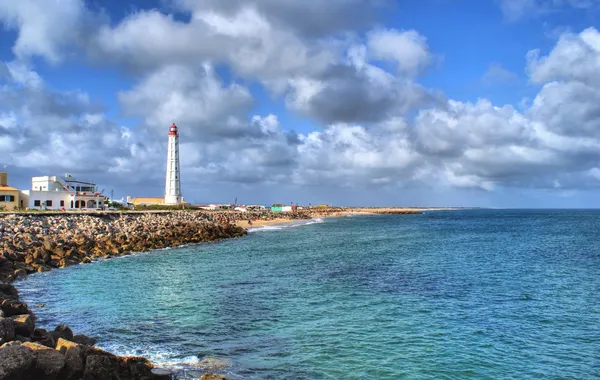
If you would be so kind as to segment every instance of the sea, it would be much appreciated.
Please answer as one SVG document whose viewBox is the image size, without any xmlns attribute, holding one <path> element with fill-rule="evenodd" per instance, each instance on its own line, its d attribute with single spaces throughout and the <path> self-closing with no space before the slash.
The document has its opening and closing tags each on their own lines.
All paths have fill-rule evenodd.
<svg viewBox="0 0 600 380">
<path fill-rule="evenodd" d="M 64 323 L 77 332 L 98 338 L 98 347 L 123 355 L 143 355 L 161 367 L 178 368 L 182 377 L 193 378 L 198 368 L 224 374 L 233 379 L 600 379 L 600 210 L 459 210 L 426 212 L 419 215 L 374 215 L 318 219 L 253 230 L 243 238 L 155 251 L 32 275 L 17 284 L 22 296 L 38 316 L 38 325 L 49 329 Z"/>
</svg>

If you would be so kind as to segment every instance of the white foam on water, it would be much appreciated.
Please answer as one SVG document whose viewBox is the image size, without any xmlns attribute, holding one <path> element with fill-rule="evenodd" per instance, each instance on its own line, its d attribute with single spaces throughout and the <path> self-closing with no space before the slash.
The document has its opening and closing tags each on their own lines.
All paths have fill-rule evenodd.
<svg viewBox="0 0 600 380">
<path fill-rule="evenodd" d="M 275 225 L 269 225 L 261 227 L 249 228 L 247 232 L 271 231 L 275 231 L 302 226 L 324 223 L 324 218 L 314 218 L 316 219 L 302 220 L 295 220 L 288 223 L 284 223 Z"/>
<path fill-rule="evenodd" d="M 109 344 L 107 345 L 98 345 L 98 347 L 114 354 L 124 356 L 141 356 L 146 358 L 152 362 L 156 367 L 163 368 L 167 368 L 175 370 L 187 368 L 200 368 L 200 359 L 196 356 L 179 357 L 176 352 L 168 350 L 156 350 L 151 347 L 136 349 L 118 344 Z"/>
<path fill-rule="evenodd" d="M 206 372 L 225 373 L 228 378 L 242 378 L 232 372 L 233 363 L 230 358 L 214 356 L 207 356 L 203 358 L 194 355 L 182 357 L 176 352 L 171 350 L 156 350 L 150 347 L 135 349 L 118 344 L 110 344 L 108 345 L 98 345 L 98 347 L 114 354 L 124 356 L 140 356 L 146 358 L 153 364 L 155 368 L 162 368 L 167 369 L 176 373 L 178 378 L 193 379 L 200 379 L 201 375 Z"/>
<path fill-rule="evenodd" d="M 322 218 L 314 218 L 316 219 L 312 219 L 307 222 L 306 225 L 317 224 L 324 223 L 324 219 Z"/>
</svg>

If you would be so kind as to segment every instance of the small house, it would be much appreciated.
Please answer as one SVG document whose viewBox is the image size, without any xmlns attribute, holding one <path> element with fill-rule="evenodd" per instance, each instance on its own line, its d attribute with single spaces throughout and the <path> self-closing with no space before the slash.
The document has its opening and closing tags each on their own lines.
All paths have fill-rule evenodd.
<svg viewBox="0 0 600 380">
<path fill-rule="evenodd" d="M 8 174 L 3 171 L 0 175 L 0 211 L 12 211 L 18 208 L 23 206 L 20 202 L 20 190 L 13 188 L 8 185 Z"/>
</svg>

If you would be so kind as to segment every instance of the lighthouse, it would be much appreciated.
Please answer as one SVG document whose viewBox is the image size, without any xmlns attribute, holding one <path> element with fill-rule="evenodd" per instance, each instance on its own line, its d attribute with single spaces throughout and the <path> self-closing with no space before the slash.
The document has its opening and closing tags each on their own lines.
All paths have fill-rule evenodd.
<svg viewBox="0 0 600 380">
<path fill-rule="evenodd" d="M 179 136 L 177 126 L 173 123 L 169 128 L 167 161 L 165 194 L 164 205 L 178 205 L 182 203 L 180 179 L 179 145 Z"/>
</svg>

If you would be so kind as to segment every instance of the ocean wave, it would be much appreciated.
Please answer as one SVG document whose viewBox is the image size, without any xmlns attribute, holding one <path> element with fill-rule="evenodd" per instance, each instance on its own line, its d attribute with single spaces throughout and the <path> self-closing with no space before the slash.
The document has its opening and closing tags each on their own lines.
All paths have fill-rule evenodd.
<svg viewBox="0 0 600 380">
<path fill-rule="evenodd" d="M 309 220 L 306 224 L 306 225 L 317 224 L 324 223 L 324 219 L 322 218 L 316 218 Z"/>
<path fill-rule="evenodd" d="M 141 356 L 146 358 L 152 362 L 157 367 L 167 368 L 177 370 L 187 368 L 200 368 L 200 359 L 196 356 L 181 357 L 177 352 L 170 350 L 157 350 L 152 347 L 146 347 L 134 348 L 122 345 L 122 344 L 115 343 L 113 344 L 99 344 L 98 347 L 112 353 L 123 356 Z"/>
<path fill-rule="evenodd" d="M 219 373 L 224 372 L 231 378 L 239 378 L 233 371 L 233 363 L 231 359 L 219 356 L 210 356 L 201 357 L 194 355 L 182 357 L 177 351 L 165 349 L 158 351 L 153 347 L 145 347 L 135 348 L 127 347 L 121 344 L 108 344 L 106 345 L 98 345 L 99 348 L 122 356 L 141 356 L 151 361 L 155 368 L 164 368 L 173 371 L 177 374 L 177 378 L 184 378 L 199 379 L 203 373 L 207 371 Z"/>
<path fill-rule="evenodd" d="M 324 223 L 324 218 L 315 218 L 314 219 L 304 220 L 295 220 L 288 223 L 284 223 L 275 225 L 269 225 L 261 227 L 249 228 L 247 232 L 271 231 L 275 231 L 302 226 L 306 226 L 308 225 Z"/>
</svg>

